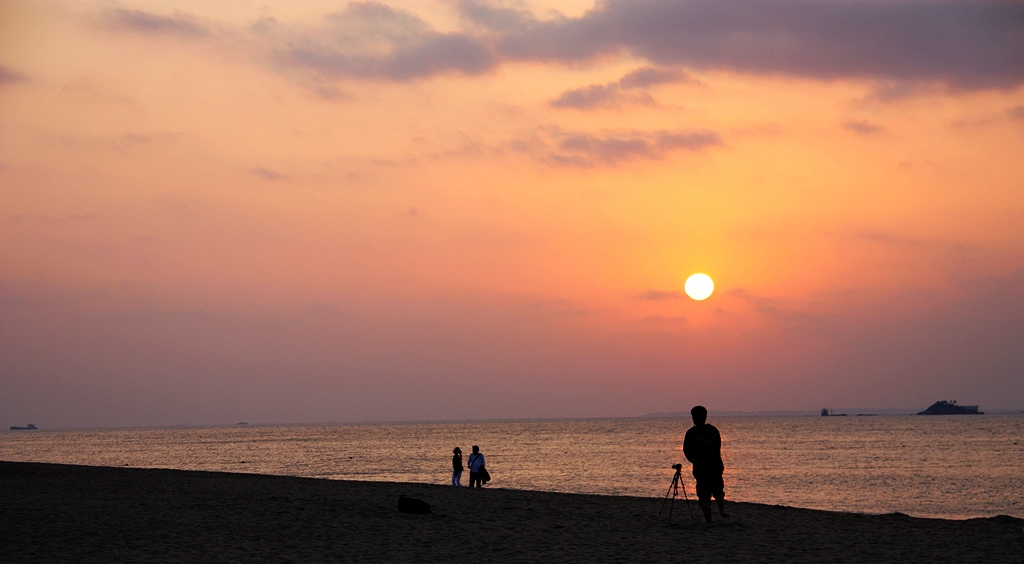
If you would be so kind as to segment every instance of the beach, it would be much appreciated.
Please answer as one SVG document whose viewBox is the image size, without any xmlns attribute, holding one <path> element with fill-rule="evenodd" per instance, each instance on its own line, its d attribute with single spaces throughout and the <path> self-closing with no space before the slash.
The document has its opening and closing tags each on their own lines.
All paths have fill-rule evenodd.
<svg viewBox="0 0 1024 564">
<path fill-rule="evenodd" d="M 392 562 L 510 561 L 607 562 L 858 562 L 881 561 L 932 562 L 1021 562 L 1024 558 L 1024 520 L 1007 516 L 964 520 L 921 519 L 899 514 L 875 515 L 820 511 L 750 503 L 729 503 L 730 518 L 707 523 L 691 521 L 684 500 L 676 501 L 671 525 L 662 499 L 539 492 L 486 487 L 480 490 L 427 484 L 348 481 L 232 473 L 0 462 L 0 539 L 6 562 L 99 561 L 115 562 L 254 561 L 323 562 L 327 561 Z M 429 516 L 398 512 L 399 495 L 422 499 L 433 507 Z M 700 512 L 691 499 L 695 519 Z"/>
</svg>

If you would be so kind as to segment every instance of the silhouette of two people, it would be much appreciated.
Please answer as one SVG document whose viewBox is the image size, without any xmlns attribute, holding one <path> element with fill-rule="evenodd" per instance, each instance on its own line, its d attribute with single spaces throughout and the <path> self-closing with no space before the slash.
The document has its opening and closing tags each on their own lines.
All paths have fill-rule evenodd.
<svg viewBox="0 0 1024 564">
<path fill-rule="evenodd" d="M 694 425 L 686 432 L 683 445 L 684 456 L 693 464 L 692 474 L 696 480 L 696 488 L 699 505 L 707 522 L 712 521 L 712 496 L 717 503 L 721 517 L 728 517 L 725 508 L 724 481 L 724 464 L 721 454 L 721 437 L 717 428 L 707 423 L 708 410 L 702 406 L 695 406 L 690 410 Z"/>
</svg>

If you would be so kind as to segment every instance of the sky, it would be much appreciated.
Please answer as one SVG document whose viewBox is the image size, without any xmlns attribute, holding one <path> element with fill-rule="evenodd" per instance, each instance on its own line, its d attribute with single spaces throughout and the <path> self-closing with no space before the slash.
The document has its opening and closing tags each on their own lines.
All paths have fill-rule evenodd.
<svg viewBox="0 0 1024 564">
<path fill-rule="evenodd" d="M 353 2 L 3 0 L 0 4 L 0 424 L 56 427 L 635 416 L 705 405 L 714 411 L 805 410 L 851 406 L 920 409 L 942 398 L 991 410 L 1024 407 L 1024 2 L 985 0 L 633 0 L 565 1 L 409 0 Z M 715 279 L 715 293 L 703 302 L 682 293 L 685 278 L 700 271 Z"/>
</svg>

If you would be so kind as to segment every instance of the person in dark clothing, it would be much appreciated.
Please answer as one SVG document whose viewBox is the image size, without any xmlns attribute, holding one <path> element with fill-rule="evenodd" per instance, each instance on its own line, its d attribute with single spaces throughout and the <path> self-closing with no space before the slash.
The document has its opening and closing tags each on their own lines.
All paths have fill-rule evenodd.
<svg viewBox="0 0 1024 564">
<path fill-rule="evenodd" d="M 707 409 L 702 406 L 696 406 L 690 410 L 694 425 L 686 432 L 683 445 L 684 456 L 693 464 L 692 474 L 696 480 L 696 488 L 699 505 L 707 522 L 712 521 L 712 511 L 711 500 L 713 496 L 717 503 L 720 515 L 724 518 L 729 516 L 725 511 L 724 480 L 723 481 L 724 465 L 721 455 L 721 437 L 717 428 L 707 423 Z"/>
<path fill-rule="evenodd" d="M 452 485 L 457 487 L 461 486 L 461 476 L 463 472 L 463 465 L 461 451 L 460 447 L 455 447 L 453 450 L 452 464 L 453 466 Z"/>
<path fill-rule="evenodd" d="M 485 467 L 485 460 L 483 455 L 480 451 L 478 446 L 474 445 L 472 448 L 472 453 L 468 459 L 468 464 L 470 471 L 470 488 L 475 487 L 479 488 L 482 487 L 483 479 L 481 470 Z"/>
</svg>

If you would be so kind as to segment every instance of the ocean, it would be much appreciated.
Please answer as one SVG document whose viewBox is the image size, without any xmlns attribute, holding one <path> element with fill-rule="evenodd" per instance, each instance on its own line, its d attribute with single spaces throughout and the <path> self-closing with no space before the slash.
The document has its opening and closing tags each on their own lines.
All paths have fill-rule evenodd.
<svg viewBox="0 0 1024 564">
<path fill-rule="evenodd" d="M 637 418 L 629 419 L 537 420 L 304 425 L 263 425 L 75 430 L 0 431 L 1 460 L 256 473 L 348 480 L 398 481 L 449 484 L 452 447 L 461 447 L 467 459 L 472 445 L 480 445 L 493 480 L 487 487 L 664 498 L 671 481 L 674 463 L 686 463 L 681 450 L 682 436 L 691 423 L 688 418 Z M 1024 413 L 965 416 L 777 417 L 711 417 L 722 434 L 727 499 L 818 509 L 870 513 L 898 512 L 914 516 L 960 519 L 1004 514 L 1024 518 Z M 694 496 L 692 476 L 685 472 L 687 494 Z"/>
</svg>

